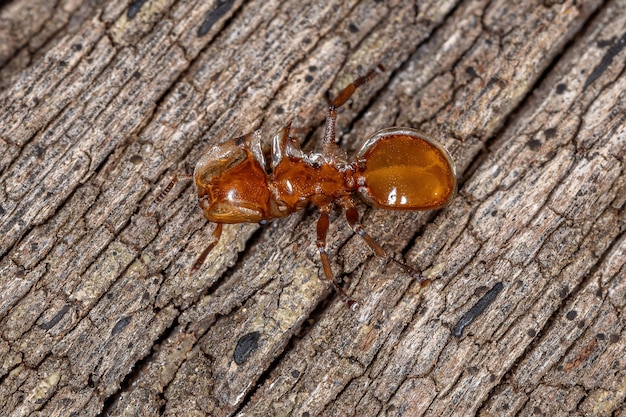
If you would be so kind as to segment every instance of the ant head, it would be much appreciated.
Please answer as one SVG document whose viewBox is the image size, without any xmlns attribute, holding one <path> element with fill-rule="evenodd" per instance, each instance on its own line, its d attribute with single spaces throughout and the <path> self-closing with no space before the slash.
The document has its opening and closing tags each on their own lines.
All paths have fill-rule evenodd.
<svg viewBox="0 0 626 417">
<path fill-rule="evenodd" d="M 412 129 L 391 127 L 379 131 L 367 139 L 356 155 L 356 161 L 358 193 L 364 201 L 373 206 L 388 209 L 427 210 L 440 208 L 448 204 L 456 192 L 456 180 L 454 164 L 450 156 L 443 146 L 434 140 Z"/>
</svg>

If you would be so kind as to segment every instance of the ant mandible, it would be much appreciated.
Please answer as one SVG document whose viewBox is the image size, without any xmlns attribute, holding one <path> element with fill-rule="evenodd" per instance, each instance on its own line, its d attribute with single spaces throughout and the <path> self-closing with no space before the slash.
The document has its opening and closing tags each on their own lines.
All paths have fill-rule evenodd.
<svg viewBox="0 0 626 417">
<path fill-rule="evenodd" d="M 211 241 L 194 263 L 190 272 L 196 272 L 219 241 L 224 223 L 258 222 L 263 224 L 272 219 L 283 217 L 303 209 L 311 202 L 319 208 L 320 214 L 317 224 L 317 245 L 325 276 L 352 311 L 360 306 L 335 282 L 326 248 L 326 239 L 329 226 L 329 214 L 334 204 L 345 210 L 346 219 L 353 231 L 361 237 L 377 255 L 394 262 L 424 286 L 430 281 L 420 272 L 389 255 L 363 228 L 352 196 L 356 193 L 369 205 L 385 209 L 406 210 L 428 210 L 440 208 L 448 204 L 456 192 L 456 180 L 454 164 L 447 151 L 436 141 L 412 129 L 396 127 L 382 129 L 368 138 L 357 152 L 353 162 L 348 162 L 347 154 L 335 143 L 336 109 L 345 104 L 357 89 L 385 69 L 381 64 L 344 88 L 332 102 L 328 110 L 321 152 L 305 154 L 296 139 L 290 136 L 290 123 L 273 137 L 271 145 L 262 146 L 261 129 L 216 145 L 202 155 L 195 168 L 193 175 L 176 175 L 148 208 L 147 216 L 152 216 L 155 207 L 171 190 L 179 180 L 194 179 L 198 194 L 198 201 L 206 219 L 216 224 Z"/>
</svg>

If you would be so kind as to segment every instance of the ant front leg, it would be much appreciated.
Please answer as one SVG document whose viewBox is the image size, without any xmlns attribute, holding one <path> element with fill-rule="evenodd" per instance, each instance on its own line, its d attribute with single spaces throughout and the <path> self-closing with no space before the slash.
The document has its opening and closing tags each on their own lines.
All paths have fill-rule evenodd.
<svg viewBox="0 0 626 417">
<path fill-rule="evenodd" d="M 395 263 L 409 275 L 418 281 L 422 287 L 430 284 L 430 279 L 424 277 L 420 271 L 413 268 L 401 261 L 397 260 L 386 252 L 384 248 L 373 239 L 363 228 L 359 220 L 359 214 L 352 200 L 347 199 L 342 201 L 345 210 L 347 222 L 355 233 L 365 240 L 369 247 L 374 251 L 376 255 L 386 259 L 388 261 L 392 261 Z"/>
<path fill-rule="evenodd" d="M 146 211 L 146 217 L 152 217 L 155 212 L 155 207 L 163 200 L 176 184 L 181 180 L 188 180 L 193 179 L 193 174 L 181 174 L 173 177 L 171 181 L 168 185 L 151 203 Z"/>
<path fill-rule="evenodd" d="M 217 223 L 215 228 L 212 234 L 212 240 L 209 244 L 203 251 L 194 264 L 191 269 L 192 274 L 196 272 L 202 266 L 208 255 L 218 243 L 221 236 L 222 230 L 222 223 Z"/>
<path fill-rule="evenodd" d="M 325 132 L 323 141 L 324 145 L 335 144 L 336 119 L 337 117 L 336 109 L 340 107 L 347 102 L 354 93 L 356 89 L 367 83 L 377 75 L 383 72 L 385 69 L 383 65 L 379 64 L 365 75 L 356 79 L 355 81 L 347 86 L 338 94 L 329 107 L 326 121 Z"/>
<path fill-rule="evenodd" d="M 326 238 L 329 225 L 329 216 L 330 206 L 320 207 L 321 213 L 317 223 L 317 245 L 321 260 L 325 276 L 327 279 L 333 286 L 339 296 L 348 306 L 353 312 L 359 308 L 359 303 L 348 296 L 342 288 L 337 285 L 334 279 L 329 258 L 326 249 Z"/>
</svg>

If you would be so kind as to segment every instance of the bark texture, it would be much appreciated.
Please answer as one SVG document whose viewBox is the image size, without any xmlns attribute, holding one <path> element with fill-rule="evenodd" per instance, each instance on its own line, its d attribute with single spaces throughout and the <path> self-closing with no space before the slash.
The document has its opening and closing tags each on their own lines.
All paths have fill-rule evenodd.
<svg viewBox="0 0 626 417">
<path fill-rule="evenodd" d="M 51 1 L 12 0 L 0 8 L 0 415 L 333 416 L 400 416 L 535 415 L 626 416 L 626 11 L 626 0 L 490 1 L 331 0 L 327 2 L 215 0 Z M 264 227 L 252 224 L 225 226 L 221 241 L 197 275 L 188 271 L 214 227 L 203 220 L 191 187 L 179 186 L 158 208 L 159 216 L 145 218 L 145 209 L 175 174 L 189 172 L 207 147 L 260 127 L 270 136 L 292 120 L 308 150 L 318 144 L 329 97 L 379 62 L 388 70 L 361 89 L 338 115 L 340 143 L 352 153 L 371 132 L 393 125 L 413 127 L 441 140 L 455 158 L 461 191 L 449 207 L 435 212 L 391 212 L 360 206 L 364 226 L 378 241 L 432 278 L 432 286 L 422 288 L 399 269 L 378 260 L 335 212 L 328 239 L 334 269 L 349 294 L 361 301 L 361 309 L 352 314 L 324 281 L 315 244 L 316 210 L 308 210 Z"/>
</svg>

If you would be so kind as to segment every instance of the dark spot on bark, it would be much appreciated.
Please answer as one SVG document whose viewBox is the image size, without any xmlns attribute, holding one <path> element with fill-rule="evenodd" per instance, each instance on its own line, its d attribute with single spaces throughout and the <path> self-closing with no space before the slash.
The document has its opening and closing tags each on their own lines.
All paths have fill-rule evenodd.
<svg viewBox="0 0 626 417">
<path fill-rule="evenodd" d="M 557 132 L 556 128 L 549 128 L 545 130 L 544 129 L 544 134 L 547 139 L 550 139 L 555 137 Z"/>
<path fill-rule="evenodd" d="M 531 150 L 536 151 L 540 149 L 542 144 L 542 142 L 536 139 L 531 139 L 527 144 L 527 145 Z"/>
<path fill-rule="evenodd" d="M 305 38 L 304 40 L 303 38 L 303 43 L 306 44 L 310 44 L 312 42 L 310 38 Z"/>
<path fill-rule="evenodd" d="M 566 318 L 571 321 L 572 320 L 574 320 L 577 316 L 577 311 L 573 310 L 571 310 L 566 314 Z"/>
<path fill-rule="evenodd" d="M 6 212 L 6 211 L 0 204 L 0 215 L 4 215 Z"/>
<path fill-rule="evenodd" d="M 312 65 L 308 67 L 308 70 L 311 72 L 316 72 L 318 68 L 316 67 L 318 66 Z"/>
<path fill-rule="evenodd" d="M 609 337 L 609 342 L 612 343 L 617 343 L 619 341 L 620 337 L 618 334 L 611 334 Z"/>
<path fill-rule="evenodd" d="M 250 355 L 257 349 L 258 345 L 258 341 L 260 337 L 260 331 L 255 331 L 247 334 L 240 338 L 235 348 L 234 353 L 234 360 L 236 364 L 240 365 L 246 362 Z"/>
<path fill-rule="evenodd" d="M 478 75 L 476 71 L 473 66 L 470 66 L 466 67 L 466 73 L 472 77 L 474 78 L 479 76 Z"/>
<path fill-rule="evenodd" d="M 599 64 L 592 72 L 588 77 L 582 90 L 584 90 L 601 76 L 606 69 L 610 66 L 614 58 L 619 54 L 626 44 L 626 33 L 624 33 L 620 39 L 616 42 L 609 48 Z"/>
<path fill-rule="evenodd" d="M 292 370 L 291 375 L 295 378 L 299 378 L 300 374 L 301 373 L 297 370 Z"/>
<path fill-rule="evenodd" d="M 603 341 L 604 341 L 606 337 L 605 334 L 601 333 L 598 333 L 596 337 L 598 340 Z"/>
<path fill-rule="evenodd" d="M 139 155 L 134 155 L 130 158 L 130 162 L 136 165 L 141 163 L 142 161 L 142 157 Z"/>
<path fill-rule="evenodd" d="M 474 366 L 471 367 L 467 369 L 471 376 L 472 375 L 474 376 L 478 374 L 478 368 Z"/>
<path fill-rule="evenodd" d="M 118 334 L 123 331 L 124 328 L 129 324 L 131 320 L 131 316 L 126 316 L 121 319 L 116 323 L 111 331 L 111 336 L 114 336 Z"/>
<path fill-rule="evenodd" d="M 308 83 L 310 83 L 314 80 L 313 76 L 309 75 L 306 75 L 305 77 L 305 81 Z"/>
<path fill-rule="evenodd" d="M 147 0 L 134 0 L 130 5 L 127 11 L 127 15 L 128 19 L 133 19 L 138 13 L 143 5 L 146 1 Z"/>
<path fill-rule="evenodd" d="M 135 71 L 132 76 L 134 79 L 138 79 L 141 78 L 141 73 L 139 71 Z"/>
<path fill-rule="evenodd" d="M 352 33 L 357 33 L 359 30 L 359 28 L 355 25 L 352 23 L 351 22 L 348 26 L 348 30 Z"/>
<path fill-rule="evenodd" d="M 567 84 L 563 83 L 559 83 L 556 87 L 556 93 L 558 94 L 562 94 L 566 91 L 567 87 Z"/>
<path fill-rule="evenodd" d="M 534 329 L 530 329 L 527 331 L 527 335 L 532 338 L 536 336 L 536 331 Z"/>
<path fill-rule="evenodd" d="M 494 210 L 490 213 L 492 217 L 498 216 L 496 215 L 498 214 L 497 210 Z"/>
<path fill-rule="evenodd" d="M 72 48 L 74 51 L 78 51 L 82 50 L 83 46 L 82 44 L 78 43 L 73 45 L 72 44 Z"/>
<path fill-rule="evenodd" d="M 96 381 L 94 381 L 94 379 L 93 374 L 89 374 L 89 378 L 87 380 L 87 384 L 89 387 L 90 388 L 94 388 L 96 385 Z"/>
<path fill-rule="evenodd" d="M 489 378 L 490 383 L 491 382 L 495 382 L 496 380 L 496 376 L 492 374 L 491 374 Z"/>
<path fill-rule="evenodd" d="M 232 7 L 234 3 L 234 0 L 218 0 L 217 6 L 214 10 L 209 13 L 203 22 L 198 31 L 198 36 L 202 36 L 206 34 L 214 24 L 222 18 Z"/>
<path fill-rule="evenodd" d="M 48 330 L 50 329 L 60 322 L 67 312 L 69 311 L 70 307 L 69 305 L 65 305 L 58 313 L 49 321 L 40 325 L 41 330 Z"/>
<path fill-rule="evenodd" d="M 536 406 L 533 409 L 533 413 L 536 414 L 540 415 L 543 414 L 540 408 Z"/>
<path fill-rule="evenodd" d="M 464 328 L 471 324 L 476 318 L 484 312 L 503 288 L 502 282 L 498 282 L 467 312 L 462 316 L 452 330 L 453 335 L 458 338 L 462 336 Z"/>
<path fill-rule="evenodd" d="M 569 290 L 568 286 L 564 286 L 562 290 L 559 293 L 560 298 L 566 298 L 568 295 L 569 294 Z"/>
<path fill-rule="evenodd" d="M 61 61 L 60 60 L 59 65 L 62 67 L 67 67 L 68 65 L 67 61 L 63 61 L 65 60 Z"/>
<path fill-rule="evenodd" d="M 284 113 L 284 108 L 282 106 L 278 106 L 276 109 L 276 114 L 280 114 L 279 115 Z"/>
<path fill-rule="evenodd" d="M 577 327 L 581 329 L 583 329 L 585 326 L 586 325 L 584 320 L 582 320 L 578 323 Z"/>
</svg>

